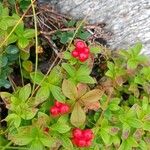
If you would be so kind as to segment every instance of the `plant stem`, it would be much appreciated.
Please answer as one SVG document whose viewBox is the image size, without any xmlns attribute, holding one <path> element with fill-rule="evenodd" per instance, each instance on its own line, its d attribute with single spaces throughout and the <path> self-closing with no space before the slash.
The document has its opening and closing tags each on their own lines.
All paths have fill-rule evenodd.
<svg viewBox="0 0 150 150">
<path fill-rule="evenodd" d="M 12 143 L 12 141 L 11 141 L 0 150 L 4 150 L 9 147 Z"/>
<path fill-rule="evenodd" d="M 7 147 L 7 149 L 11 149 L 18 150 L 16 149 L 21 150 L 28 150 L 28 148 L 22 147 L 15 147 L 9 146 L 5 147 L 1 146 L 0 147 L 1 150 L 5 150 Z M 4 149 L 1 149 L 2 148 Z"/>
<path fill-rule="evenodd" d="M 24 86 L 24 85 L 23 72 L 22 72 L 21 59 L 19 54 L 19 62 L 20 72 L 21 76 L 22 86 Z"/>
<path fill-rule="evenodd" d="M 32 93 L 30 99 L 38 89 L 40 86 L 42 82 L 43 84 L 43 82 L 50 72 L 52 68 L 53 68 L 59 57 L 57 56 L 50 67 L 43 79 L 41 80 L 40 84 L 36 87 Z"/>
<path fill-rule="evenodd" d="M 13 91 L 15 92 L 17 86 L 16 85 L 10 76 L 8 76 L 8 78 L 11 84 Z"/>
<path fill-rule="evenodd" d="M 32 8 L 34 21 L 35 33 L 35 52 L 36 56 L 35 65 L 35 74 L 34 78 L 36 78 L 36 74 L 38 67 L 38 37 L 37 24 L 37 19 L 34 5 L 34 2 L 35 1 L 31 0 L 31 4 Z M 34 91 L 35 87 L 35 82 L 33 83 L 33 87 L 32 91 Z"/>
<path fill-rule="evenodd" d="M 76 27 L 71 27 L 73 28 L 65 28 L 59 29 L 60 32 L 73 31 L 77 29 Z M 82 28 L 87 29 L 94 29 L 100 26 L 96 25 L 86 25 Z M 46 35 L 50 35 L 54 34 L 59 30 L 52 30 L 54 31 L 46 32 L 41 31 L 40 33 Z M 81 26 L 80 25 L 80 27 L 81 27 Z"/>
</svg>

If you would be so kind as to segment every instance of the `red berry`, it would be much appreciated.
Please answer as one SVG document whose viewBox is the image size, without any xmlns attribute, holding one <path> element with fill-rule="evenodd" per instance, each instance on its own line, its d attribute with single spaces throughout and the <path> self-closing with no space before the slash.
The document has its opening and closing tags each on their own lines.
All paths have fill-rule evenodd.
<svg viewBox="0 0 150 150">
<path fill-rule="evenodd" d="M 78 139 L 82 138 L 82 130 L 78 128 L 75 128 L 73 131 L 73 138 L 77 138 Z"/>
<path fill-rule="evenodd" d="M 79 58 L 80 61 L 83 62 L 87 60 L 89 56 L 89 55 L 84 53 L 80 53 Z"/>
<path fill-rule="evenodd" d="M 44 130 L 47 134 L 49 132 L 49 128 L 47 127 L 45 127 Z"/>
<path fill-rule="evenodd" d="M 52 116 L 56 116 L 59 115 L 60 111 L 58 110 L 60 109 L 55 106 L 54 106 L 52 107 L 51 107 L 50 111 Z"/>
<path fill-rule="evenodd" d="M 84 47 L 83 51 L 85 52 L 83 53 L 89 54 L 90 50 L 88 47 Z"/>
<path fill-rule="evenodd" d="M 86 147 L 90 147 L 92 143 L 90 139 L 89 141 L 86 141 Z"/>
<path fill-rule="evenodd" d="M 73 137 L 72 142 L 74 145 L 78 145 L 78 139 L 74 138 Z"/>
<path fill-rule="evenodd" d="M 72 52 L 72 56 L 75 57 L 75 58 L 79 56 L 79 52 L 77 50 L 73 50 Z"/>
<path fill-rule="evenodd" d="M 87 141 L 92 139 L 93 138 L 93 134 L 92 130 L 88 129 L 87 129 L 83 131 L 83 135 L 84 137 Z"/>
<path fill-rule="evenodd" d="M 60 106 L 60 113 L 63 114 L 69 112 L 69 108 L 70 109 L 68 105 L 64 104 Z"/>
<path fill-rule="evenodd" d="M 86 147 L 87 144 L 85 140 L 83 139 L 81 139 L 77 141 L 77 146 L 80 147 Z"/>
<path fill-rule="evenodd" d="M 55 101 L 55 104 L 53 104 L 57 107 L 61 107 L 62 105 L 62 103 L 58 101 Z"/>
<path fill-rule="evenodd" d="M 84 42 L 80 40 L 76 42 L 75 45 L 77 49 L 83 49 L 85 46 L 86 48 L 86 46 L 85 42 Z"/>
</svg>

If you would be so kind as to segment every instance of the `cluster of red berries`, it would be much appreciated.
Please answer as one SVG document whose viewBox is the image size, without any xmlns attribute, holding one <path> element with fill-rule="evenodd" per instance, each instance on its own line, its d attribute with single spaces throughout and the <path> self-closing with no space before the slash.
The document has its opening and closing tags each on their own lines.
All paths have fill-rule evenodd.
<svg viewBox="0 0 150 150">
<path fill-rule="evenodd" d="M 94 135 L 91 129 L 88 129 L 82 130 L 78 128 L 75 128 L 72 133 L 73 138 L 72 139 L 73 144 L 77 146 L 78 147 L 87 147 L 91 146 L 92 140 L 94 137 Z"/>
<path fill-rule="evenodd" d="M 70 109 L 69 105 L 56 101 L 55 100 L 54 106 L 51 107 L 50 111 L 51 115 L 55 117 L 56 116 L 62 115 L 68 113 Z"/>
<path fill-rule="evenodd" d="M 86 61 L 89 57 L 90 53 L 90 50 L 84 41 L 79 40 L 79 42 L 78 40 L 75 44 L 75 49 L 72 51 L 72 55 L 75 59 L 76 57 L 79 61 L 83 62 Z"/>
</svg>

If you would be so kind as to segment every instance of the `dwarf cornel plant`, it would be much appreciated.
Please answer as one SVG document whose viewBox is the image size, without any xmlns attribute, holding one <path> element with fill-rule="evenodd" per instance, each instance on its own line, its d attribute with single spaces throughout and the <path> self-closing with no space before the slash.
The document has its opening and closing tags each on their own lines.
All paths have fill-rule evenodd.
<svg viewBox="0 0 150 150">
<path fill-rule="evenodd" d="M 76 150 L 80 149 L 95 150 L 103 150 L 107 149 L 114 150 L 130 150 L 134 149 L 139 150 L 148 150 L 150 147 L 150 91 L 150 70 L 149 61 L 147 57 L 141 54 L 142 45 L 139 43 L 127 50 L 122 50 L 113 52 L 109 55 L 105 54 L 101 46 L 97 44 L 86 43 L 80 39 L 76 39 L 69 49 L 62 53 L 63 58 L 62 63 L 56 66 L 51 70 L 50 74 L 46 75 L 39 71 L 33 72 L 30 75 L 31 82 L 22 87 L 18 87 L 14 93 L 0 92 L 0 95 L 8 110 L 8 115 L 3 121 L 7 121 L 7 127 L 1 131 L 1 136 L 11 142 L 1 142 L 0 148 L 6 149 L 19 149 L 40 150 L 49 149 Z M 106 59 L 107 68 L 104 72 L 105 75 L 98 81 L 91 74 L 94 64 L 94 59 L 99 55 L 103 55 Z M 32 83 L 38 84 L 36 90 L 32 91 Z"/>
</svg>

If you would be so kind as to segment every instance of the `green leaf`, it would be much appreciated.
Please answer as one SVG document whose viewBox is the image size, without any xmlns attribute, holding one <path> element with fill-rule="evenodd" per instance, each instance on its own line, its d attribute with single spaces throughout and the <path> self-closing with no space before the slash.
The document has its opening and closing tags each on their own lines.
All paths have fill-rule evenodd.
<svg viewBox="0 0 150 150">
<path fill-rule="evenodd" d="M 77 81 L 82 83 L 86 83 L 93 84 L 97 82 L 90 76 L 85 76 L 87 75 L 83 76 L 85 75 L 79 75 L 81 76 L 77 75 L 76 78 Z"/>
<path fill-rule="evenodd" d="M 31 78 L 33 82 L 34 82 L 39 85 L 41 85 L 42 81 L 44 82 L 44 74 L 40 72 L 32 72 L 30 75 Z"/>
<path fill-rule="evenodd" d="M 111 78 L 115 77 L 114 76 L 113 72 L 110 70 L 109 70 L 104 74 L 107 76 Z"/>
<path fill-rule="evenodd" d="M 24 51 L 20 51 L 20 56 L 22 60 L 28 60 L 30 56 L 30 53 Z"/>
<path fill-rule="evenodd" d="M 142 43 L 136 43 L 136 45 L 132 48 L 131 49 L 133 53 L 134 57 L 135 56 L 139 55 L 142 49 Z"/>
<path fill-rule="evenodd" d="M 4 79 L 0 79 L 0 87 L 5 87 L 3 88 L 9 89 L 11 86 L 10 82 L 8 80 Z"/>
<path fill-rule="evenodd" d="M 107 65 L 109 69 L 109 70 L 113 71 L 115 67 L 115 64 L 109 61 L 108 60 Z"/>
<path fill-rule="evenodd" d="M 50 93 L 50 91 L 48 87 L 41 87 L 36 94 L 34 105 L 36 106 L 44 102 L 44 100 L 45 102 L 47 98 L 48 100 Z"/>
<path fill-rule="evenodd" d="M 62 84 L 62 91 L 64 95 L 68 98 L 72 100 L 76 100 L 78 96 L 77 89 L 74 83 L 68 80 L 64 79 L 63 83 Z"/>
<path fill-rule="evenodd" d="M 148 122 L 144 122 L 143 127 L 143 129 L 150 132 L 150 122 L 146 121 Z"/>
<path fill-rule="evenodd" d="M 18 37 L 22 37 L 24 30 L 24 24 L 22 23 L 20 24 L 16 27 L 15 32 L 16 33 Z"/>
<path fill-rule="evenodd" d="M 69 121 L 69 119 L 68 115 L 63 115 L 61 116 L 60 116 L 57 122 L 65 124 Z"/>
<path fill-rule="evenodd" d="M 14 43 L 18 40 L 18 39 L 16 35 L 12 33 L 10 37 L 9 37 L 7 41 L 7 45 Z"/>
<path fill-rule="evenodd" d="M 2 135 L 0 135 L 0 146 L 4 146 L 8 144 L 8 140 L 6 140 L 6 138 Z"/>
<path fill-rule="evenodd" d="M 2 8 L 1 13 L 1 14 L 4 18 L 5 17 L 9 16 L 9 11 L 8 7 L 3 7 L 2 5 L 1 10 Z"/>
<path fill-rule="evenodd" d="M 76 22 L 75 20 L 71 20 L 67 22 L 66 25 L 66 26 L 70 27 L 74 27 L 74 26 Z"/>
<path fill-rule="evenodd" d="M 112 141 L 116 148 L 117 147 L 120 145 L 121 140 L 117 135 L 112 137 L 113 140 Z"/>
<path fill-rule="evenodd" d="M 47 126 L 48 123 L 49 125 L 50 119 L 49 115 L 46 114 L 42 112 L 38 112 L 38 118 L 37 122 L 38 126 L 41 126 L 39 127 L 43 126 Z"/>
<path fill-rule="evenodd" d="M 44 146 L 51 148 L 56 142 L 56 139 L 53 138 L 46 134 L 44 134 L 44 136 L 43 134 L 41 138 L 40 136 L 40 140 Z"/>
<path fill-rule="evenodd" d="M 33 29 L 26 29 L 24 32 L 23 36 L 28 39 L 35 37 L 35 30 Z"/>
<path fill-rule="evenodd" d="M 111 103 L 110 103 L 108 107 L 111 111 L 116 111 L 120 109 L 121 108 L 117 105 L 119 104 Z"/>
<path fill-rule="evenodd" d="M 24 108 L 24 110 L 22 110 L 22 112 L 21 117 L 25 120 L 29 120 L 33 118 L 36 114 L 38 111 L 38 109 L 36 108 Z"/>
<path fill-rule="evenodd" d="M 28 84 L 26 85 L 19 90 L 19 98 L 24 101 L 26 101 L 29 97 L 31 93 L 31 86 L 32 85 Z"/>
<path fill-rule="evenodd" d="M 99 101 L 102 96 L 104 92 L 98 89 L 93 89 L 95 90 L 92 90 L 88 92 L 80 98 L 80 100 L 83 104 L 84 102 L 84 105 L 88 105 L 87 104 Z"/>
<path fill-rule="evenodd" d="M 27 38 L 23 37 L 22 37 L 18 39 L 18 45 L 19 47 L 24 49 L 25 48 L 29 45 L 29 40 Z"/>
<path fill-rule="evenodd" d="M 132 147 L 138 147 L 138 144 L 134 138 L 135 137 L 129 137 L 127 140 L 127 144 Z"/>
<path fill-rule="evenodd" d="M 30 73 L 30 71 L 31 73 L 33 69 L 33 65 L 31 61 L 27 60 L 26 60 L 22 62 L 22 65 L 25 70 Z"/>
<path fill-rule="evenodd" d="M 24 11 L 28 8 L 31 3 L 29 0 L 21 0 L 19 4 L 19 7 Z"/>
<path fill-rule="evenodd" d="M 141 121 L 139 119 L 135 118 L 128 118 L 127 121 L 128 125 L 129 125 L 134 128 L 141 128 L 143 125 Z"/>
<path fill-rule="evenodd" d="M 100 53 L 102 49 L 101 48 L 99 45 L 90 45 L 90 52 L 96 54 Z"/>
<path fill-rule="evenodd" d="M 62 92 L 62 89 L 60 87 L 52 85 L 50 85 L 50 89 L 52 93 L 52 94 L 56 100 L 61 101 L 59 102 L 64 102 L 65 98 L 65 97 Z"/>
<path fill-rule="evenodd" d="M 59 139 L 60 138 L 62 142 L 62 146 L 66 149 L 64 150 L 74 150 L 73 147 L 73 145 L 71 141 L 68 137 L 65 136 L 61 137 L 60 135 Z"/>
<path fill-rule="evenodd" d="M 5 56 L 0 55 L 0 68 L 5 67 L 6 66 L 8 62 L 8 58 Z"/>
<path fill-rule="evenodd" d="M 122 141 L 122 142 L 118 150 L 132 150 L 132 146 L 130 145 L 128 145 L 127 141 Z"/>
<path fill-rule="evenodd" d="M 72 57 L 70 52 L 66 51 L 63 53 L 64 59 L 71 59 Z"/>
<path fill-rule="evenodd" d="M 143 97 L 142 104 L 142 108 L 145 112 L 148 108 L 149 102 L 148 103 L 148 98 L 147 97 Z"/>
<path fill-rule="evenodd" d="M 18 47 L 17 47 L 14 45 L 10 45 L 6 47 L 8 48 L 4 49 L 6 50 L 6 53 L 11 54 L 17 54 L 19 51 Z"/>
<path fill-rule="evenodd" d="M 76 72 L 75 68 L 71 65 L 67 63 L 63 63 L 62 66 L 71 77 L 74 77 L 76 73 Z"/>
<path fill-rule="evenodd" d="M 51 71 L 49 75 L 48 76 L 49 83 L 55 85 L 60 85 L 62 81 L 62 76 L 64 75 L 62 75 L 60 66 L 55 66 Z"/>
<path fill-rule="evenodd" d="M 66 44 L 68 42 L 69 38 L 66 32 L 65 32 L 61 34 L 60 42 L 63 44 Z"/>
<path fill-rule="evenodd" d="M 18 117 L 18 115 L 13 113 L 14 114 L 10 114 L 4 119 L 10 124 L 12 124 L 12 122 L 17 129 L 19 127 L 21 123 L 21 119 L 19 115 Z"/>
<path fill-rule="evenodd" d="M 71 115 L 71 124 L 75 126 L 76 127 L 81 127 L 83 124 L 84 126 L 84 124 L 86 120 L 86 115 L 84 111 L 81 107 L 79 103 L 77 102 L 74 107 Z"/>
<path fill-rule="evenodd" d="M 1 20 L 0 21 L 0 29 L 5 30 L 7 30 L 8 26 L 7 22 L 5 22 L 7 21 L 3 19 Z"/>
<path fill-rule="evenodd" d="M 133 59 L 129 59 L 127 62 L 127 64 L 128 68 L 132 69 L 136 69 L 138 65 L 138 63 L 136 59 L 132 58 Z"/>
<path fill-rule="evenodd" d="M 33 136 L 32 138 L 30 132 L 31 134 L 31 128 L 24 126 L 26 127 L 22 127 L 18 128 L 18 133 L 13 135 L 14 134 L 10 135 L 9 134 L 9 139 L 15 144 L 21 146 L 27 145 L 31 143 L 33 140 Z"/>
<path fill-rule="evenodd" d="M 89 67 L 86 65 L 81 65 L 79 69 L 77 70 L 76 75 L 77 76 L 82 76 L 89 75 L 91 71 Z"/>
<path fill-rule="evenodd" d="M 59 132 L 60 133 L 65 133 L 69 131 L 70 131 L 71 127 L 70 128 L 67 124 L 63 124 L 59 122 L 57 122 L 57 123 L 52 125 L 51 128 L 51 129 Z"/>
<path fill-rule="evenodd" d="M 91 35 L 92 34 L 86 31 L 84 32 L 79 34 L 80 39 L 85 40 L 87 40 Z"/>
<path fill-rule="evenodd" d="M 31 148 L 30 146 L 29 150 L 43 150 L 44 148 L 43 144 L 42 143 L 42 142 L 37 139 L 37 140 L 32 141 Z"/>
<path fill-rule="evenodd" d="M 142 150 L 148 150 L 147 145 L 145 142 L 146 141 L 141 140 L 139 144 L 139 146 L 141 149 Z"/>
<path fill-rule="evenodd" d="M 130 55 L 128 51 L 123 49 L 124 50 L 120 50 L 119 53 L 119 54 L 125 58 L 130 58 Z"/>
<path fill-rule="evenodd" d="M 110 141 L 110 135 L 103 129 L 101 129 L 99 133 L 102 139 L 106 145 L 108 145 Z"/>
</svg>

